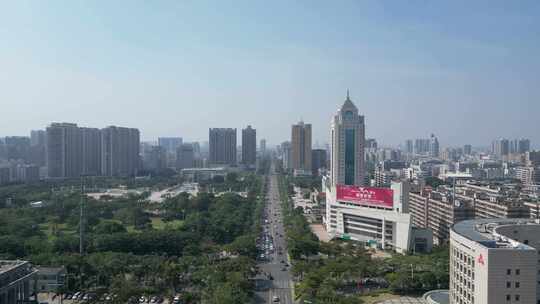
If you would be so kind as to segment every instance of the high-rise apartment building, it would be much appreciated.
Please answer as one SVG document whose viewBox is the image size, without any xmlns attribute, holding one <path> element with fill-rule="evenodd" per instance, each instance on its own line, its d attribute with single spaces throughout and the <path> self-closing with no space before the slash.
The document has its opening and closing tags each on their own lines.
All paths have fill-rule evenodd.
<svg viewBox="0 0 540 304">
<path fill-rule="evenodd" d="M 193 144 L 189 143 L 184 143 L 177 149 L 176 164 L 177 169 L 195 168 L 195 157 L 194 148 Z"/>
<path fill-rule="evenodd" d="M 52 123 L 46 130 L 46 136 L 47 170 L 49 178 L 72 178 L 79 177 L 82 172 L 82 150 L 83 146 L 81 132 L 80 128 L 76 124 L 70 123 Z"/>
<path fill-rule="evenodd" d="M 96 176 L 101 175 L 101 133 L 100 129 L 94 128 L 80 128 L 82 139 L 82 174 Z"/>
<path fill-rule="evenodd" d="M 332 120 L 331 127 L 330 179 L 332 184 L 353 185 L 364 185 L 365 170 L 364 163 L 364 155 L 365 133 L 364 117 L 358 114 L 358 110 L 351 100 L 347 92 L 347 97 L 344 103 Z"/>
<path fill-rule="evenodd" d="M 254 167 L 256 163 L 256 130 L 249 125 L 244 129 L 242 129 L 242 164 L 248 167 Z"/>
<path fill-rule="evenodd" d="M 236 128 L 209 128 L 209 161 L 211 165 L 224 165 L 235 166 L 237 161 L 237 139 L 237 132 Z"/>
<path fill-rule="evenodd" d="M 299 172 L 311 172 L 312 168 L 312 139 L 311 124 L 306 124 L 302 121 L 297 124 L 292 126 L 291 143 L 291 161 L 292 169 Z"/>
<path fill-rule="evenodd" d="M 139 169 L 140 159 L 140 134 L 138 129 L 113 126 L 101 129 L 101 174 L 107 176 L 131 176 L 136 175 Z"/>
</svg>

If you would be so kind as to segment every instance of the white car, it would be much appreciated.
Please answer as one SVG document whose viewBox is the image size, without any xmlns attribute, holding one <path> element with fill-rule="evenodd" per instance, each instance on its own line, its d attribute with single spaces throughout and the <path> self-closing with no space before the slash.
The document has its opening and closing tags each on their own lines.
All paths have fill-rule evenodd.
<svg viewBox="0 0 540 304">
<path fill-rule="evenodd" d="M 280 300 L 278 296 L 273 296 L 273 302 L 280 302 Z"/>
</svg>

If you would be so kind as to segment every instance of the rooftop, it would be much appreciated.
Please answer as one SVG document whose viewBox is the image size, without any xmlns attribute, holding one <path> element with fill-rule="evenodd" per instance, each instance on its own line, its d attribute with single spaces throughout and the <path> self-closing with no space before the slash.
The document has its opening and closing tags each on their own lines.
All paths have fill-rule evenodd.
<svg viewBox="0 0 540 304">
<path fill-rule="evenodd" d="M 540 224 L 536 223 L 534 220 L 522 218 L 495 218 L 493 219 L 484 219 L 466 220 L 453 225 L 452 230 L 456 233 L 489 248 L 501 248 L 529 250 L 534 250 L 534 248 L 497 233 L 496 228 L 508 225 L 536 225 L 540 233 Z"/>
<path fill-rule="evenodd" d="M 18 267 L 26 263 L 27 263 L 27 261 L 17 260 L 0 260 L 0 274 L 9 271 Z"/>
</svg>

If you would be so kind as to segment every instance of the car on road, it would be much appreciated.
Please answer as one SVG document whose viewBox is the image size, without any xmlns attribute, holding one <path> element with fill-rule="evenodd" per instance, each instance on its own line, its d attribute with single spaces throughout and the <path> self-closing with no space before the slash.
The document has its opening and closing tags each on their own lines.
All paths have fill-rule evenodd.
<svg viewBox="0 0 540 304">
<path fill-rule="evenodd" d="M 278 296 L 273 296 L 273 300 L 272 301 L 276 303 L 279 302 L 280 302 L 280 300 Z"/>
</svg>

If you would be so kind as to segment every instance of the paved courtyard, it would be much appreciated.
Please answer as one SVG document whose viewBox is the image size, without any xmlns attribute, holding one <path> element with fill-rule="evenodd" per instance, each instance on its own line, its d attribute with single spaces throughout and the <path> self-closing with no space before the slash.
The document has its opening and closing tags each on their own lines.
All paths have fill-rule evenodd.
<svg viewBox="0 0 540 304">
<path fill-rule="evenodd" d="M 395 299 L 391 299 L 380 302 L 377 304 L 427 304 L 427 303 L 424 299 L 420 298 L 410 297 L 400 297 L 402 298 Z"/>
</svg>

